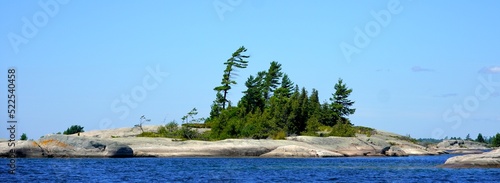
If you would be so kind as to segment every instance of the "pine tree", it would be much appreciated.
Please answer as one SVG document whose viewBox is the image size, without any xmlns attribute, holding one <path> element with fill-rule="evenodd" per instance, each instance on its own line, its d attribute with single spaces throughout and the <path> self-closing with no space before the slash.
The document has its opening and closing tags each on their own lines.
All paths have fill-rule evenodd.
<svg viewBox="0 0 500 183">
<path fill-rule="evenodd" d="M 354 104 L 354 101 L 349 100 L 348 98 L 351 93 L 352 93 L 352 89 L 347 88 L 342 79 L 339 79 L 337 84 L 335 84 L 335 92 L 330 100 L 332 103 L 332 108 L 336 114 L 342 118 L 345 118 L 350 115 L 354 114 L 356 109 L 350 107 Z"/>
<path fill-rule="evenodd" d="M 216 97 L 216 98 L 211 106 L 210 119 L 211 119 L 215 118 L 219 116 L 223 108 L 222 107 L 222 106 L 224 102 L 223 95 L 219 92 L 217 92 Z"/>
<path fill-rule="evenodd" d="M 281 87 L 280 87 L 274 91 L 274 96 L 289 98 L 290 98 L 293 92 L 294 88 L 294 83 L 292 82 L 287 74 L 284 74 L 282 78 L 281 85 Z"/>
<path fill-rule="evenodd" d="M 272 61 L 270 67 L 266 73 L 263 92 L 264 92 L 264 97 L 266 100 L 266 101 L 270 99 L 271 96 L 270 96 L 276 89 L 280 84 L 280 78 L 281 78 L 283 74 L 281 71 L 281 64 L 275 61 Z"/>
<path fill-rule="evenodd" d="M 316 115 L 318 118 L 319 120 L 319 116 L 321 112 L 321 105 L 319 101 L 319 92 L 315 89 L 313 89 L 311 94 L 309 98 L 309 114 L 307 115 L 311 116 Z"/>
<path fill-rule="evenodd" d="M 300 132 L 301 123 L 300 120 L 300 116 L 302 112 L 301 110 L 300 91 L 298 90 L 298 86 L 296 86 L 294 92 L 291 97 L 288 101 L 287 104 L 287 108 L 289 109 L 289 113 L 287 117 L 287 121 L 285 127 L 285 131 L 289 134 L 299 134 Z"/>
<path fill-rule="evenodd" d="M 479 133 L 477 139 L 476 137 L 476 141 L 481 143 L 485 143 L 485 140 L 481 133 Z"/>
<path fill-rule="evenodd" d="M 226 69 L 224 71 L 223 78 L 221 82 L 222 85 L 214 88 L 215 91 L 220 92 L 223 94 L 223 98 L 222 107 L 223 111 L 226 107 L 226 103 L 230 102 L 227 98 L 227 94 L 230 89 L 231 89 L 231 85 L 236 85 L 237 83 L 236 81 L 232 80 L 232 78 L 234 74 L 233 72 L 235 68 L 246 68 L 248 65 L 248 61 L 244 60 L 250 57 L 249 56 L 243 55 L 242 54 L 242 53 L 247 51 L 247 49 L 243 46 L 242 46 L 232 54 L 232 57 L 227 60 L 224 64 L 226 65 Z"/>
<path fill-rule="evenodd" d="M 308 95 L 307 90 L 303 87 L 300 94 L 299 98 L 300 106 L 300 114 L 298 118 L 298 131 L 299 133 L 305 131 L 306 125 L 306 123 L 309 117 L 309 99 Z"/>
<path fill-rule="evenodd" d="M 246 113 L 249 113 L 254 111 L 258 109 L 263 110 L 265 104 L 264 99 L 262 95 L 262 87 L 263 73 L 261 72 L 256 76 L 258 77 L 250 76 L 246 81 L 245 85 L 247 88 L 247 90 L 243 92 L 245 94 L 240 101 L 239 106 L 244 107 L 246 111 Z"/>
<path fill-rule="evenodd" d="M 467 134 L 466 138 L 464 139 L 467 140 L 473 140 L 470 138 L 470 134 Z"/>
<path fill-rule="evenodd" d="M 491 142 L 491 146 L 494 147 L 500 147 L 500 133 L 497 133 L 496 135 L 492 137 Z"/>
</svg>

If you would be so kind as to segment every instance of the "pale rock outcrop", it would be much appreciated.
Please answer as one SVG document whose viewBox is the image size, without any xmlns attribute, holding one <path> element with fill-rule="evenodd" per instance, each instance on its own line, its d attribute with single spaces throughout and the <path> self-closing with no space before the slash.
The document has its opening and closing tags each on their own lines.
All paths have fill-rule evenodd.
<svg viewBox="0 0 500 183">
<path fill-rule="evenodd" d="M 41 157 L 45 156 L 43 151 L 38 145 L 35 141 L 16 141 L 12 143 L 8 141 L 0 141 L 0 157 L 10 157 L 11 155 L 11 151 L 12 149 L 16 157 Z M 8 145 L 10 144 L 11 146 Z"/>
<path fill-rule="evenodd" d="M 133 150 L 128 146 L 118 142 L 100 138 L 84 137 L 61 135 L 51 135 L 42 138 L 37 141 L 16 141 L 14 149 L 17 157 L 133 157 Z M 12 148 L 8 146 L 8 142 L 0 142 L 0 156 L 6 157 L 10 156 L 10 152 Z"/>
<path fill-rule="evenodd" d="M 182 140 L 166 138 L 151 138 L 135 137 L 142 132 L 136 128 L 118 128 L 120 129 L 98 130 L 71 135 L 49 135 L 37 141 L 28 141 L 16 143 L 20 157 L 147 157 L 194 157 L 198 156 L 219 157 L 225 157 L 229 156 L 236 157 L 248 156 L 255 157 L 261 156 L 270 157 L 327 157 L 350 156 L 396 156 L 419 155 L 434 155 L 439 153 L 409 141 L 406 137 L 386 132 L 377 131 L 369 136 L 359 134 L 355 137 L 318 137 L 302 136 L 288 137 L 284 140 L 258 139 L 229 139 L 218 141 L 212 141 Z M 0 156 L 7 157 L 9 148 L 6 141 L 0 143 Z M 158 126 L 143 127 L 145 131 L 155 131 Z"/>
<path fill-rule="evenodd" d="M 456 156 L 448 159 L 442 167 L 453 168 L 500 168 L 500 149 L 497 149 L 492 151 L 480 154 L 472 154 L 460 156 Z"/>
<path fill-rule="evenodd" d="M 261 157 L 342 157 L 345 155 L 338 153 L 337 153 L 322 149 L 315 149 L 294 145 L 289 145 L 287 146 L 281 146 L 270 152 L 265 154 L 261 155 Z"/>
<path fill-rule="evenodd" d="M 382 150 L 382 154 L 385 154 L 387 156 L 408 156 L 408 155 L 405 151 L 398 147 L 392 146 L 391 147 L 387 147 Z"/>
<path fill-rule="evenodd" d="M 457 140 L 444 140 L 436 145 L 436 150 L 440 150 L 445 152 L 449 154 L 480 154 L 486 151 L 491 149 L 485 143 L 481 143 L 473 141 Z"/>
</svg>

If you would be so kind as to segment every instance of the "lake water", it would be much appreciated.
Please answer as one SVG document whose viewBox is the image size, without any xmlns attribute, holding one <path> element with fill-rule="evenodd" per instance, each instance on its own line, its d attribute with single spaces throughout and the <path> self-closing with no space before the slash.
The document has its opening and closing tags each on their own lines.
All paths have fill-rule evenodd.
<svg viewBox="0 0 500 183">
<path fill-rule="evenodd" d="M 149 158 L 101 159 L 17 159 L 17 174 L 13 175 L 8 174 L 8 159 L 0 159 L 1 168 L 0 182 L 326 182 L 452 182 L 498 182 L 500 178 L 500 169 L 456 169 L 438 168 L 437 166 L 444 163 L 451 155 L 441 156 L 388 157 L 325 158 L 321 159 L 311 158 L 182 158 Z"/>
</svg>

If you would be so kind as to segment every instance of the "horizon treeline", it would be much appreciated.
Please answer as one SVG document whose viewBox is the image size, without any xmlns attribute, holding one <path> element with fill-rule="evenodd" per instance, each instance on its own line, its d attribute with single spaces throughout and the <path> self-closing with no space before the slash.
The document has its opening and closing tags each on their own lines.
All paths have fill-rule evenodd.
<svg viewBox="0 0 500 183">
<path fill-rule="evenodd" d="M 347 99 L 352 92 L 340 78 L 334 86 L 334 90 L 329 102 L 320 103 L 318 90 L 314 89 L 309 93 L 309 91 L 292 82 L 291 78 L 282 70 L 282 65 L 275 61 L 271 62 L 269 68 L 248 77 L 245 83 L 246 89 L 242 98 L 236 104 L 227 99 L 227 94 L 233 91 L 231 86 L 238 84 L 235 79 L 235 70 L 247 68 L 250 56 L 244 54 L 248 50 L 242 46 L 234 52 L 230 58 L 224 63 L 225 67 L 222 77 L 221 85 L 214 88 L 216 92 L 216 98 L 211 106 L 210 116 L 205 122 L 211 129 L 211 139 L 240 138 L 251 138 L 258 139 L 267 138 L 282 139 L 287 136 L 294 135 L 307 135 L 318 136 L 318 130 L 329 127 L 330 131 L 328 135 L 339 136 L 355 136 L 353 125 L 347 117 L 355 113 L 353 106 L 354 101 Z"/>
</svg>

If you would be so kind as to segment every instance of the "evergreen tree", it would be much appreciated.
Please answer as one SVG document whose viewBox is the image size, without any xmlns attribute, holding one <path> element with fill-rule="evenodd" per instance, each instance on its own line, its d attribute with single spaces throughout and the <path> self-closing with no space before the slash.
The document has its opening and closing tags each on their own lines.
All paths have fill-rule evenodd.
<svg viewBox="0 0 500 183">
<path fill-rule="evenodd" d="M 500 133 L 497 133 L 496 135 L 492 137 L 491 142 L 491 146 L 494 147 L 500 147 Z"/>
<path fill-rule="evenodd" d="M 292 82 L 287 74 L 284 74 L 282 78 L 281 85 L 274 93 L 275 96 L 290 98 L 293 92 L 294 88 L 294 83 Z"/>
<path fill-rule="evenodd" d="M 317 135 L 316 132 L 321 124 L 320 121 L 322 116 L 321 113 L 321 105 L 319 101 L 319 94 L 317 90 L 313 89 L 308 101 L 308 118 L 306 124 L 305 134 L 310 135 Z"/>
<path fill-rule="evenodd" d="M 485 140 L 481 133 L 479 133 L 476 139 L 476 141 L 481 143 L 485 143 Z"/>
<path fill-rule="evenodd" d="M 253 112 L 257 109 L 263 110 L 265 104 L 264 99 L 262 95 L 262 83 L 263 77 L 262 79 L 263 74 L 264 73 L 260 72 L 257 77 L 251 76 L 248 79 L 245 84 L 247 88 L 247 90 L 243 92 L 245 94 L 240 101 L 240 107 L 244 107 L 247 113 Z"/>
<path fill-rule="evenodd" d="M 309 116 L 317 115 L 319 118 L 319 116 L 321 112 L 321 105 L 319 101 L 319 92 L 315 89 L 313 89 L 311 94 L 309 98 Z"/>
<path fill-rule="evenodd" d="M 270 99 L 271 95 L 272 91 L 273 93 L 280 84 L 280 78 L 281 78 L 283 74 L 281 71 L 281 64 L 275 61 L 272 61 L 270 67 L 266 73 L 265 79 L 263 93 L 264 91 L 264 97 L 266 100 L 266 101 Z"/>
<path fill-rule="evenodd" d="M 287 108 L 290 110 L 287 119 L 285 130 L 288 134 L 297 134 L 299 133 L 300 123 L 299 119 L 301 114 L 300 102 L 299 97 L 300 97 L 300 93 L 296 87 L 296 90 L 292 96 L 291 97 L 287 104 Z"/>
<path fill-rule="evenodd" d="M 222 107 L 222 106 L 224 102 L 223 95 L 219 92 L 217 92 L 216 97 L 216 98 L 211 106 L 210 119 L 211 119 L 215 118 L 219 116 L 223 108 Z M 210 121 L 209 119 L 208 121 Z"/>
<path fill-rule="evenodd" d="M 321 113 L 320 123 L 327 126 L 334 126 L 339 118 L 338 114 L 333 111 L 330 103 L 324 102 L 321 106 Z"/>
<path fill-rule="evenodd" d="M 300 94 L 299 98 L 300 106 L 300 115 L 298 118 L 299 123 L 298 130 L 299 133 L 305 131 L 306 123 L 309 117 L 309 99 L 308 95 L 307 90 L 303 87 Z"/>
<path fill-rule="evenodd" d="M 227 60 L 224 64 L 226 65 L 226 69 L 224 71 L 223 78 L 221 82 L 222 85 L 214 88 L 215 91 L 220 92 L 223 94 L 222 106 L 222 110 L 226 108 L 226 103 L 230 102 L 227 98 L 227 94 L 230 89 L 231 89 L 231 85 L 233 85 L 237 84 L 237 82 L 233 80 L 232 79 L 232 78 L 234 74 L 233 72 L 235 68 L 246 68 L 248 65 L 248 61 L 244 60 L 250 57 L 249 56 L 243 55 L 242 54 L 242 53 L 247 51 L 247 49 L 246 48 L 242 46 L 232 54 L 232 57 Z"/>
<path fill-rule="evenodd" d="M 470 134 L 467 134 L 466 138 L 464 139 L 467 140 L 473 140 L 470 138 Z"/>
<path fill-rule="evenodd" d="M 342 79 L 339 79 L 337 84 L 335 84 L 335 92 L 330 100 L 332 103 L 332 108 L 336 114 L 342 118 L 345 118 L 350 115 L 355 113 L 355 109 L 350 107 L 354 104 L 354 101 L 349 100 L 348 98 L 351 93 L 352 93 L 352 89 L 347 88 Z"/>
<path fill-rule="evenodd" d="M 20 138 L 21 141 L 25 141 L 29 139 L 28 138 L 26 134 L 24 133 L 23 133 Z"/>
<path fill-rule="evenodd" d="M 84 132 L 83 127 L 79 125 L 72 125 L 72 126 L 67 129 L 67 130 L 63 132 L 63 134 L 68 135 L 74 134 L 77 133 Z"/>
</svg>

